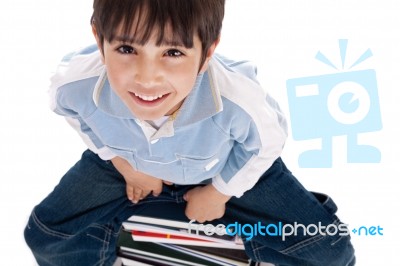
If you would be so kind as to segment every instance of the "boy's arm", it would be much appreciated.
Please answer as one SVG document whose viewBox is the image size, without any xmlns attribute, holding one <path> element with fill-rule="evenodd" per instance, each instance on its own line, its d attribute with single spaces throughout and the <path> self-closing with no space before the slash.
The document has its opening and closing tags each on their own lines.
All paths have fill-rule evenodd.
<svg viewBox="0 0 400 266">
<path fill-rule="evenodd" d="M 70 117 L 66 116 L 65 118 L 68 123 L 74 128 L 89 149 L 98 155 L 101 159 L 106 160 L 110 160 L 116 156 L 109 148 L 102 143 L 96 135 L 87 125 L 83 120 L 78 117 Z"/>
<path fill-rule="evenodd" d="M 233 147 L 223 168 L 219 175 L 213 178 L 212 183 L 204 187 L 196 188 L 186 193 L 185 198 L 188 201 L 186 213 L 190 219 L 194 219 L 200 222 L 207 220 L 212 220 L 221 217 L 225 210 L 225 203 L 229 200 L 231 196 L 241 197 L 245 192 L 253 187 L 262 175 L 274 162 L 281 154 L 287 136 L 286 127 L 286 122 L 282 113 L 274 100 L 267 96 L 266 101 L 264 97 L 256 97 L 241 106 L 246 112 L 237 112 L 227 113 L 224 119 L 219 120 L 216 118 L 215 123 L 220 126 L 221 130 L 228 129 L 225 134 L 229 134 L 234 142 Z M 225 118 L 230 116 L 231 120 Z M 226 112 L 231 111 L 227 108 Z"/>
<path fill-rule="evenodd" d="M 232 114 L 232 119 L 229 133 L 234 143 L 225 165 L 220 174 L 213 178 L 212 183 L 217 190 L 223 194 L 232 196 L 241 197 L 245 192 L 253 187 L 259 179 L 272 165 L 281 155 L 287 136 L 287 128 L 285 118 L 276 102 L 268 95 L 265 97 L 259 97 L 247 102 L 241 106 L 246 112 L 236 115 Z"/>
<path fill-rule="evenodd" d="M 280 157 L 287 137 L 287 125 L 285 117 L 278 104 L 256 80 L 256 68 L 250 62 L 242 61 L 238 62 L 228 61 L 216 54 L 215 59 L 210 61 L 208 72 L 214 86 L 220 93 L 223 106 L 223 111 L 213 117 L 214 124 L 231 140 L 233 145 L 228 158 L 223 160 L 224 166 L 220 172 L 213 178 L 212 183 L 219 192 L 226 195 L 240 197 L 255 185 L 264 172 L 270 168 L 276 159 Z"/>
<path fill-rule="evenodd" d="M 253 119 L 238 119 L 236 127 L 232 128 L 231 132 L 234 140 L 234 145 L 230 153 L 227 161 L 223 169 L 219 175 L 213 178 L 212 183 L 202 187 L 197 187 L 187 192 L 184 198 L 187 202 L 186 213 L 189 219 L 193 219 L 199 222 L 210 221 L 222 217 L 225 211 L 225 204 L 232 196 L 241 197 L 244 192 L 252 188 L 257 182 L 262 175 L 273 163 L 280 156 L 286 137 L 285 129 L 281 127 L 277 116 L 272 115 L 270 119 L 265 119 L 263 126 L 261 130 Z M 268 129 L 267 133 L 264 129 Z"/>
<path fill-rule="evenodd" d="M 64 116 L 68 123 L 75 129 L 89 149 L 98 155 L 104 160 L 109 160 L 116 156 L 110 149 L 106 147 L 84 120 L 83 117 L 87 117 L 94 112 L 93 95 L 93 89 L 97 82 L 90 81 L 98 78 L 102 70 L 102 64 L 99 56 L 94 53 L 87 55 L 79 56 L 79 52 L 74 52 L 64 57 L 51 78 L 51 82 L 49 90 L 49 102 L 51 110 L 59 115 Z M 79 60 L 74 60 L 77 56 Z"/>
</svg>

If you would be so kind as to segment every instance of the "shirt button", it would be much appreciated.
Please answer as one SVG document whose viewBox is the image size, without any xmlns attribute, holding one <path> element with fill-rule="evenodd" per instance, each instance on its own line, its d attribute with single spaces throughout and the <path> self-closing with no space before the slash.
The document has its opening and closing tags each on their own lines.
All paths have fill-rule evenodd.
<svg viewBox="0 0 400 266">
<path fill-rule="evenodd" d="M 151 141 L 151 144 L 154 144 L 158 142 L 159 140 L 160 139 L 155 139 Z"/>
</svg>

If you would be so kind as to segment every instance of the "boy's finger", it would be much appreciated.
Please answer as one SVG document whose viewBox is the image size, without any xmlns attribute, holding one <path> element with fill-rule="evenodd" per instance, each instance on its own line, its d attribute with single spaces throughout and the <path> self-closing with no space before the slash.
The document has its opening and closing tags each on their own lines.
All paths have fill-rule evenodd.
<svg viewBox="0 0 400 266">
<path fill-rule="evenodd" d="M 162 190 L 162 186 L 161 186 L 157 188 L 152 191 L 152 195 L 156 197 L 160 195 Z"/>
<path fill-rule="evenodd" d="M 144 190 L 143 189 L 141 196 L 140 200 L 141 200 L 147 197 L 151 192 L 152 191 Z"/>
<path fill-rule="evenodd" d="M 142 196 L 142 191 L 143 193 L 142 189 L 138 188 L 134 188 L 133 191 L 133 198 L 132 200 L 134 203 L 138 203 L 139 199 L 140 200 Z"/>
<path fill-rule="evenodd" d="M 126 193 L 129 200 L 132 201 L 133 199 L 133 192 L 134 188 L 132 186 L 128 185 L 126 185 Z"/>
<path fill-rule="evenodd" d="M 186 201 L 188 201 L 190 197 L 190 196 L 193 192 L 193 189 L 188 190 L 183 196 L 183 199 Z"/>
</svg>

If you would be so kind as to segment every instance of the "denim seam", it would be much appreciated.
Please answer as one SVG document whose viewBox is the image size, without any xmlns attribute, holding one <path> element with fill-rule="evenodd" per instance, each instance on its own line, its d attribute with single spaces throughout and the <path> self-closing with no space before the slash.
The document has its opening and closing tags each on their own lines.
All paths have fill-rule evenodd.
<svg viewBox="0 0 400 266">
<path fill-rule="evenodd" d="M 353 255 L 349 263 L 346 264 L 346 266 L 354 266 L 356 261 L 356 259 L 354 255 Z"/>
<path fill-rule="evenodd" d="M 72 236 L 67 234 L 66 234 L 55 231 L 50 229 L 41 222 L 37 216 L 34 211 L 32 211 L 32 215 L 33 221 L 40 230 L 44 233 L 48 235 L 54 236 L 66 239 Z"/>
<path fill-rule="evenodd" d="M 347 236 L 344 235 L 340 237 L 335 241 L 331 243 L 331 246 L 333 246 Z M 332 223 L 335 224 L 337 226 L 339 226 L 341 223 L 339 219 L 337 219 Z"/>
<path fill-rule="evenodd" d="M 107 258 L 106 259 L 107 250 L 109 249 L 111 237 L 114 233 L 115 234 L 111 228 L 98 224 L 93 224 L 89 226 L 93 228 L 97 228 L 105 232 L 105 234 L 104 239 L 98 237 L 94 235 L 87 233 L 86 236 L 90 237 L 99 241 L 102 242 L 102 246 L 100 250 L 99 251 L 99 261 L 95 264 L 98 265 L 104 265 L 104 261 L 105 263 Z"/>
<path fill-rule="evenodd" d="M 98 228 L 111 233 L 112 234 L 114 234 L 114 232 L 108 227 L 101 224 L 99 224 L 95 223 L 95 224 L 90 225 L 90 227 Z"/>
<path fill-rule="evenodd" d="M 280 251 L 280 253 L 285 254 L 290 254 L 290 253 L 302 248 L 303 248 L 312 244 L 319 241 L 325 237 L 326 236 L 320 235 L 318 235 L 300 242 L 286 249 Z"/>
<path fill-rule="evenodd" d="M 106 236 L 110 235 L 111 236 L 112 232 L 113 233 L 111 229 L 105 226 L 103 226 L 99 224 L 91 224 L 93 225 L 89 225 L 91 226 L 89 227 L 96 228 L 103 230 L 106 234 Z M 104 239 L 98 237 L 94 235 L 87 233 L 86 235 L 98 240 L 104 243 L 105 242 L 107 237 Z"/>
<path fill-rule="evenodd" d="M 103 264 L 106 260 L 106 256 L 108 248 L 109 250 L 110 241 L 112 233 L 113 233 L 111 229 L 105 230 L 106 233 L 105 238 L 103 242 L 103 246 L 101 251 L 100 252 L 100 261 L 98 261 L 102 263 Z"/>
<path fill-rule="evenodd" d="M 339 237 L 336 241 L 335 241 L 331 243 L 331 246 L 337 245 L 335 244 L 339 242 L 344 238 L 346 237 L 344 236 Z"/>
<path fill-rule="evenodd" d="M 105 240 L 96 236 L 92 234 L 87 233 L 86 236 L 88 236 L 92 238 L 100 241 L 101 242 L 105 242 Z"/>
<path fill-rule="evenodd" d="M 261 256 L 259 251 L 261 247 L 257 245 L 255 241 L 250 241 L 250 245 L 251 245 L 252 252 L 256 260 L 257 261 L 261 261 Z"/>
</svg>

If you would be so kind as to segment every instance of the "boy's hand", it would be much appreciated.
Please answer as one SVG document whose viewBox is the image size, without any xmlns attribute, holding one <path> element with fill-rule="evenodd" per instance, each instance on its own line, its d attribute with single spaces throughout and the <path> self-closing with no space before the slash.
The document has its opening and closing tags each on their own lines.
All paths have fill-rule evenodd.
<svg viewBox="0 0 400 266">
<path fill-rule="evenodd" d="M 152 192 L 153 196 L 157 196 L 161 193 L 162 189 L 163 182 L 162 180 L 137 171 L 133 169 L 129 163 L 125 160 L 119 157 L 116 157 L 111 160 L 116 169 L 119 171 L 124 178 L 126 182 L 126 191 L 128 199 L 134 203 L 138 202 L 147 196 Z M 165 182 L 167 184 L 171 184 L 166 182 Z"/>
<path fill-rule="evenodd" d="M 161 193 L 163 184 L 162 180 L 145 174 L 137 171 L 133 171 L 133 173 L 124 176 L 126 183 L 126 191 L 129 201 L 130 199 L 133 203 L 137 203 L 141 200 L 146 197 L 152 192 L 153 196 L 157 196 Z"/>
<path fill-rule="evenodd" d="M 185 213 L 187 217 L 191 220 L 195 220 L 200 223 L 213 220 L 219 218 L 223 216 L 225 212 L 225 204 L 231 197 L 223 194 L 216 190 L 212 184 L 207 184 L 209 185 L 196 187 L 188 191 L 184 196 L 184 198 L 187 202 Z"/>
</svg>

